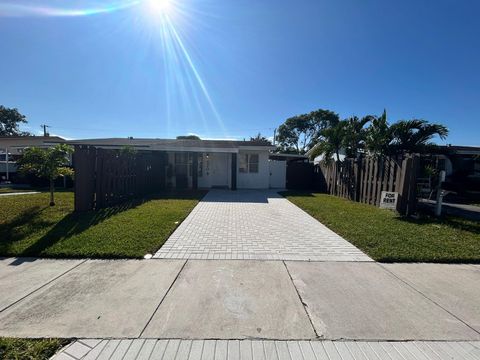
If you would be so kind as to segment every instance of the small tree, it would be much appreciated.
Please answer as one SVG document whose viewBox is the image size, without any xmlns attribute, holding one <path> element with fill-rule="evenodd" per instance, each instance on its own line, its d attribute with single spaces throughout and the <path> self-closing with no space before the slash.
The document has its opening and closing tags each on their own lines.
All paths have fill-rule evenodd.
<svg viewBox="0 0 480 360">
<path fill-rule="evenodd" d="M 28 148 L 25 151 L 23 155 L 17 162 L 19 171 L 25 174 L 30 173 L 42 178 L 48 179 L 50 183 L 50 206 L 54 206 L 54 180 L 60 176 L 64 176 L 73 175 L 73 170 L 67 166 L 69 165 L 69 156 L 73 153 L 73 149 L 71 146 L 64 144 L 59 144 L 55 146 L 45 149 L 36 147 Z"/>
</svg>

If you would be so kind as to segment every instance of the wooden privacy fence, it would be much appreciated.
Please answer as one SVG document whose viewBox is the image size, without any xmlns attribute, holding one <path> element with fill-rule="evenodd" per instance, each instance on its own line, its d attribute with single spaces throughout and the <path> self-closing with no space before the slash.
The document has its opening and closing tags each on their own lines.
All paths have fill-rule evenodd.
<svg viewBox="0 0 480 360">
<path fill-rule="evenodd" d="M 328 164 L 322 163 L 315 168 L 315 172 L 316 182 L 319 186 L 321 190 L 327 193 L 354 201 L 377 206 L 380 204 L 381 192 L 385 191 L 398 192 L 399 196 L 398 200 L 397 209 L 401 214 L 410 214 L 414 212 L 416 207 L 416 178 L 419 158 L 415 155 L 409 155 L 402 158 L 376 158 L 368 157 L 357 159 L 346 159 L 342 162 L 332 162 Z"/>
<path fill-rule="evenodd" d="M 156 192 L 165 187 L 165 174 L 168 161 L 166 153 L 162 152 L 149 152 L 143 151 L 132 154 L 124 153 L 118 150 L 100 149 L 90 146 L 76 146 L 73 158 L 75 173 L 75 211 L 95 210 L 117 204 L 130 198 Z"/>
<path fill-rule="evenodd" d="M 291 161 L 287 164 L 286 173 L 286 185 L 287 189 L 293 189 L 297 190 L 304 189 L 312 189 L 313 185 L 314 176 L 314 167 L 312 163 L 304 162 L 299 162 Z"/>
</svg>

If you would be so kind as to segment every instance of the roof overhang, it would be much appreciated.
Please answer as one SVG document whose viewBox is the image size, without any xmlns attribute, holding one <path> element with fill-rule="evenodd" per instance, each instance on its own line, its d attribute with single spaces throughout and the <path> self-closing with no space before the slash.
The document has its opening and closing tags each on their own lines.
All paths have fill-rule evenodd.
<svg viewBox="0 0 480 360">
<path fill-rule="evenodd" d="M 182 152 L 191 152 L 212 153 L 239 153 L 239 147 L 197 147 L 173 146 L 151 145 L 149 150 L 158 151 Z"/>
</svg>

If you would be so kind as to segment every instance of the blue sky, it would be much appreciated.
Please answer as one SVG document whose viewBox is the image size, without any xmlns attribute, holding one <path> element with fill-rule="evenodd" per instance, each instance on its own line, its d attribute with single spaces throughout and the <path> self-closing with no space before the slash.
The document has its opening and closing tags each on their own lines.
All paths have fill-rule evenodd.
<svg viewBox="0 0 480 360">
<path fill-rule="evenodd" d="M 61 0 L 0 0 L 0 104 L 19 108 L 28 118 L 31 131 L 38 132 L 40 123 L 50 124 L 52 133 L 72 138 L 103 137 L 171 137 L 191 133 L 207 138 L 245 138 L 260 132 L 268 137 L 288 117 L 320 108 L 335 110 L 342 116 L 380 114 L 386 107 L 390 121 L 415 117 L 446 124 L 452 132 L 446 143 L 480 146 L 480 2 L 461 0 L 386 1 L 382 0 L 173 0 L 163 8 L 152 0 L 123 1 Z"/>
</svg>

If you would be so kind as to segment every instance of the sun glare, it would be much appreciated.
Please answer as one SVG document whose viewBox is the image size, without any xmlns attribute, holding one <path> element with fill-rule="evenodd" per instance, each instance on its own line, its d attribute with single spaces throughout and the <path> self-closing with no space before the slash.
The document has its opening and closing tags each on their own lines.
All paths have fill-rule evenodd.
<svg viewBox="0 0 480 360">
<path fill-rule="evenodd" d="M 172 1 L 170 0 L 149 0 L 148 4 L 151 11 L 157 14 L 164 15 L 168 15 L 170 11 L 171 13 L 172 7 Z"/>
</svg>

